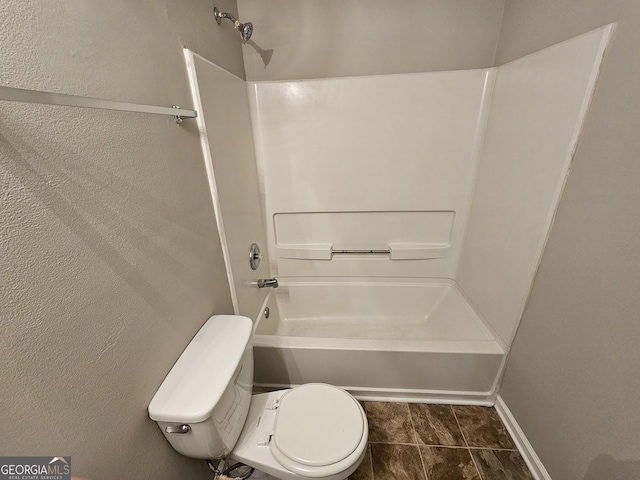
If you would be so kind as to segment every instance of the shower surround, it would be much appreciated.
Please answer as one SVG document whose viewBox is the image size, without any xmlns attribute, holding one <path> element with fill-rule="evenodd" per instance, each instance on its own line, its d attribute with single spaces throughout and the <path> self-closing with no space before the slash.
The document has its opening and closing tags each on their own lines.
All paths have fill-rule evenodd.
<svg viewBox="0 0 640 480">
<path fill-rule="evenodd" d="M 502 368 L 528 296 L 586 114 L 612 27 L 608 26 L 493 69 L 295 81 L 248 83 L 248 97 L 237 89 L 242 81 L 196 58 L 188 59 L 194 92 L 203 114 L 199 124 L 209 171 L 213 197 L 236 309 L 255 318 L 256 385 L 266 389 L 310 382 L 325 382 L 341 386 L 362 398 L 492 404 L 498 389 Z M 266 220 L 267 258 L 259 272 L 250 272 L 245 250 L 256 238 L 260 215 Z M 218 134 L 229 123 L 217 103 L 232 101 L 246 131 L 250 112 L 255 150 L 255 165 L 246 144 L 251 132 Z M 268 293 L 252 286 L 251 278 L 277 276 L 281 287 Z M 256 199 L 258 183 L 262 202 Z"/>
</svg>

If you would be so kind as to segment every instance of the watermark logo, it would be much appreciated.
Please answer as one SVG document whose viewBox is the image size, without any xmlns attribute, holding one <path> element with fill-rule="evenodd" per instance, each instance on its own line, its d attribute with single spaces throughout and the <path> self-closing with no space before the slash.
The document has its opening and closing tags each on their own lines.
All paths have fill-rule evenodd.
<svg viewBox="0 0 640 480">
<path fill-rule="evenodd" d="M 37 456 L 39 457 L 0 457 L 0 480 L 71 480 L 71 456 Z"/>
</svg>

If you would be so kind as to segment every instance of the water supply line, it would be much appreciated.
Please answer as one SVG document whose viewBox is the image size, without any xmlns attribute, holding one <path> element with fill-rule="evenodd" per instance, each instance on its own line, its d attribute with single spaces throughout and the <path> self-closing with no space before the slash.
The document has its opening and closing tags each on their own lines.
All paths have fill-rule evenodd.
<svg viewBox="0 0 640 480">
<path fill-rule="evenodd" d="M 206 460 L 208 467 L 214 474 L 214 480 L 246 480 L 255 472 L 254 468 L 242 463 L 236 463 L 228 468 L 224 469 L 224 460 L 220 460 L 217 467 L 211 460 Z"/>
</svg>

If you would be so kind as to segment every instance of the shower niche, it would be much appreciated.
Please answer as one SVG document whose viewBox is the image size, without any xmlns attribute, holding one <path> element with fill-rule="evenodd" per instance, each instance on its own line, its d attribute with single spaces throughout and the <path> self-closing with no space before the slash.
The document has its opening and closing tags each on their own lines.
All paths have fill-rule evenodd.
<svg viewBox="0 0 640 480">
<path fill-rule="evenodd" d="M 379 255 L 387 255 L 390 260 L 408 260 L 446 258 L 450 245 L 455 212 L 451 211 L 398 211 L 376 212 L 372 211 L 358 212 L 331 212 L 279 213 L 273 216 L 275 246 L 278 258 L 316 260 L 332 260 L 335 255 L 357 255 L 362 259 Z"/>
</svg>

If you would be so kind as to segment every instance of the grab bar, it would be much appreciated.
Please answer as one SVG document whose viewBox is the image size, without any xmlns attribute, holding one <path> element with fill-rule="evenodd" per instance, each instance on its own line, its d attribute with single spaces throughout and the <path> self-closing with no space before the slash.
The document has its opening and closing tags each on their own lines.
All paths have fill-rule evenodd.
<svg viewBox="0 0 640 480">
<path fill-rule="evenodd" d="M 367 250 L 353 250 L 345 249 L 343 250 L 332 250 L 333 255 L 334 254 L 384 254 L 388 255 L 392 253 L 391 252 L 390 249 L 382 250 L 373 250 L 375 249 Z"/>
</svg>

